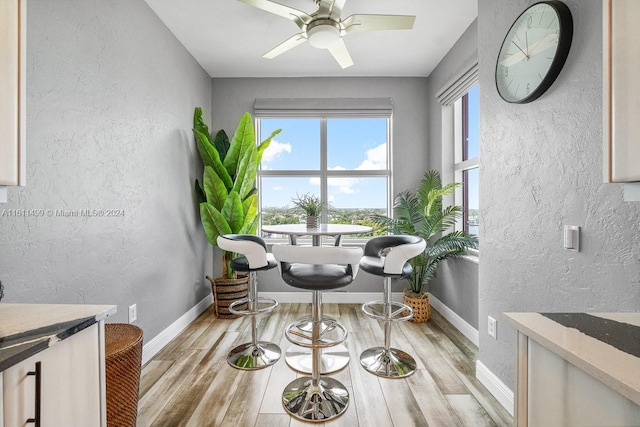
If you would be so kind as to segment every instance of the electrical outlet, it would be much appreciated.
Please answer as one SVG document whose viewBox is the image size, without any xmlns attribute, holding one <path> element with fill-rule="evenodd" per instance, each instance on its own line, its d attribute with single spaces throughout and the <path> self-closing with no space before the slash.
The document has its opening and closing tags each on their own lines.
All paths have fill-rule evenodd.
<svg viewBox="0 0 640 427">
<path fill-rule="evenodd" d="M 497 321 L 493 318 L 490 316 L 488 316 L 488 334 L 495 339 L 497 339 Z"/>
<path fill-rule="evenodd" d="M 137 321 L 137 304 L 132 304 L 134 305 L 129 306 L 128 311 L 129 323 L 133 323 L 133 322 Z"/>
</svg>

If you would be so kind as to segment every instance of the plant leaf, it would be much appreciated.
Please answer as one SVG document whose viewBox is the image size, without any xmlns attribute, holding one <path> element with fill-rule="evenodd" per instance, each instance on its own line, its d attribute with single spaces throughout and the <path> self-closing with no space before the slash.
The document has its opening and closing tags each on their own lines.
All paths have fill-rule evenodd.
<svg viewBox="0 0 640 427">
<path fill-rule="evenodd" d="M 272 132 L 269 137 L 264 140 L 258 145 L 257 150 L 257 160 L 258 166 L 261 162 L 262 158 L 264 152 L 269 146 L 272 140 L 275 136 L 281 132 L 281 129 L 277 129 Z"/>
<path fill-rule="evenodd" d="M 194 128 L 194 133 L 197 147 L 205 167 L 209 166 L 213 168 L 216 173 L 224 183 L 227 189 L 231 189 L 233 185 L 231 178 L 221 161 L 218 153 L 214 146 L 212 145 L 207 136 Z"/>
<path fill-rule="evenodd" d="M 218 175 L 217 175 L 212 167 L 208 166 L 205 168 L 203 181 L 206 200 L 218 210 L 222 210 L 224 204 L 228 196 L 227 188 Z"/>
<path fill-rule="evenodd" d="M 206 195 L 203 190 L 198 180 L 196 178 L 194 188 L 195 186 L 195 191 L 198 197 L 199 203 L 206 202 Z"/>
<path fill-rule="evenodd" d="M 217 246 L 217 237 L 222 234 L 228 234 L 232 232 L 230 227 L 223 215 L 223 214 L 212 205 L 208 203 L 201 203 L 200 206 L 201 222 L 206 236 L 208 240 L 213 246 Z"/>
<path fill-rule="evenodd" d="M 219 154 L 220 159 L 224 162 L 224 158 L 225 159 L 230 146 L 229 138 L 224 130 L 219 130 L 216 135 L 213 141 L 213 145 L 214 145 Z"/>
<path fill-rule="evenodd" d="M 229 150 L 224 160 L 224 165 L 230 175 L 235 177 L 238 168 L 238 164 L 243 157 L 246 151 L 251 147 L 255 147 L 255 137 L 253 125 L 253 120 L 251 116 L 248 112 L 245 112 L 240 120 L 231 142 Z"/>
<path fill-rule="evenodd" d="M 258 165 L 255 160 L 257 155 L 255 146 L 251 146 L 248 150 L 246 150 L 243 157 L 239 163 L 237 173 L 234 184 L 234 191 L 237 191 L 243 199 L 245 198 L 254 187 L 255 181 L 257 175 Z"/>
<path fill-rule="evenodd" d="M 197 130 L 205 135 L 209 136 L 209 130 L 202 117 L 202 108 L 200 107 L 196 107 L 194 111 L 193 127 L 196 131 Z"/>
<path fill-rule="evenodd" d="M 226 218 L 232 233 L 238 234 L 244 222 L 244 212 L 241 199 L 238 193 L 232 190 L 225 201 L 221 211 L 222 215 Z"/>
</svg>

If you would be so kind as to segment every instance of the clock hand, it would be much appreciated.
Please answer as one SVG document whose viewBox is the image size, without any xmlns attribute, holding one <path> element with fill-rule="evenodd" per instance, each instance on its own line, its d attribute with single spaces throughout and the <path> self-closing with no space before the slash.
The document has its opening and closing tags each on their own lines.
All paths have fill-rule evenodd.
<svg viewBox="0 0 640 427">
<path fill-rule="evenodd" d="M 515 41 L 512 40 L 512 43 L 524 54 L 527 59 L 529 58 L 529 54 L 528 56 L 527 53 L 520 48 L 515 42 Z"/>
<path fill-rule="evenodd" d="M 529 58 L 529 54 L 528 37 L 528 31 L 525 31 L 525 36 L 526 48 L 526 52 L 527 58 Z"/>
<path fill-rule="evenodd" d="M 509 67 L 523 61 L 526 57 L 523 52 L 517 52 L 513 54 L 504 59 L 499 63 L 505 67 Z"/>
</svg>

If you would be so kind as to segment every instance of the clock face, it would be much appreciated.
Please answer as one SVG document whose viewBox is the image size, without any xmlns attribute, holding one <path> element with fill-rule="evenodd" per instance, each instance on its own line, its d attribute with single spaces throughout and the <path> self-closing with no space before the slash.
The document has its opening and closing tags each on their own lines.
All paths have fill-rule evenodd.
<svg viewBox="0 0 640 427">
<path fill-rule="evenodd" d="M 563 66 L 570 47 L 573 29 L 571 14 L 565 4 L 557 1 L 551 1 L 534 4 L 522 13 L 516 20 L 505 37 L 497 60 L 495 76 L 497 89 L 500 95 L 505 101 L 513 103 L 523 103 L 530 102 L 537 98 L 549 88 L 559 73 Z"/>
</svg>

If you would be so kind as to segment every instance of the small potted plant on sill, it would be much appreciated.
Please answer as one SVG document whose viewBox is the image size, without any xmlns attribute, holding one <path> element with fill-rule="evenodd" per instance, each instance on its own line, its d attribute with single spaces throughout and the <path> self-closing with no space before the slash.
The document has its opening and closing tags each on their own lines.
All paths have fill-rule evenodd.
<svg viewBox="0 0 640 427">
<path fill-rule="evenodd" d="M 428 295 L 425 291 L 435 274 L 440 261 L 461 256 L 470 248 L 478 248 L 478 238 L 463 231 L 450 231 L 462 213 L 462 206 L 450 206 L 443 208 L 442 197 L 453 193 L 460 183 L 451 183 L 442 187 L 440 175 L 437 171 L 427 171 L 415 193 L 407 191 L 398 194 L 394 201 L 394 219 L 379 214 L 372 217 L 373 222 L 386 228 L 389 233 L 420 236 L 428 243 L 423 253 L 410 260 L 413 270 L 412 274 L 407 277 L 410 287 L 404 291 L 403 302 L 414 309 L 414 317 L 411 321 L 418 323 L 429 321 L 430 309 Z"/>
<path fill-rule="evenodd" d="M 292 198 L 291 200 L 295 207 L 295 209 L 306 215 L 306 224 L 307 228 L 317 228 L 319 224 L 317 219 L 321 216 L 322 212 L 327 206 L 321 201 L 320 196 L 306 193 L 301 196 L 296 193 L 296 197 Z"/>
<path fill-rule="evenodd" d="M 201 222 L 207 239 L 213 246 L 217 246 L 217 237 L 222 234 L 255 234 L 259 217 L 258 202 L 255 186 L 257 171 L 264 153 L 274 136 L 280 132 L 279 128 L 257 146 L 256 143 L 252 117 L 248 112 L 243 114 L 231 141 L 223 129 L 214 134 L 209 134 L 208 126 L 204 123 L 201 107 L 196 107 L 194 114 L 194 133 L 197 148 L 204 165 L 203 186 L 196 179 L 195 188 L 200 200 L 200 212 Z M 228 305 L 235 300 L 246 296 L 247 290 L 248 276 L 238 277 L 230 267 L 232 253 L 222 250 L 222 277 L 214 279 L 206 277 L 211 282 L 214 295 L 216 316 L 226 318 L 237 317 L 228 311 Z"/>
</svg>

